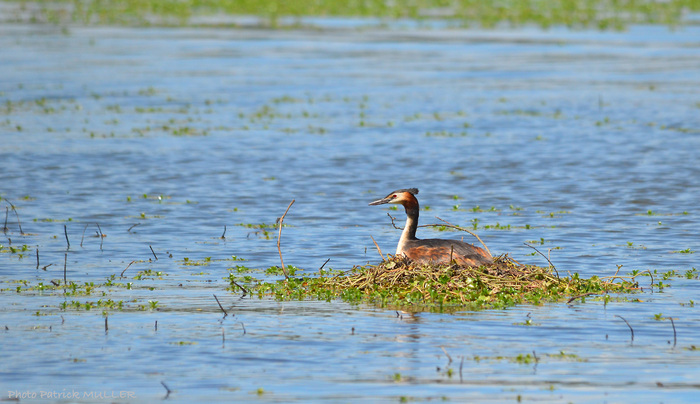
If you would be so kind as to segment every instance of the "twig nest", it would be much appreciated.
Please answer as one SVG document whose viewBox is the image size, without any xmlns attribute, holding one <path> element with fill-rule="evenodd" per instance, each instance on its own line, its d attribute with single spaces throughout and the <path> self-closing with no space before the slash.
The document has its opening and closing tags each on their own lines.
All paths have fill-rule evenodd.
<svg viewBox="0 0 700 404">
<path fill-rule="evenodd" d="M 500 308 L 524 302 L 539 304 L 544 301 L 562 301 L 581 294 L 604 294 L 610 292 L 630 292 L 635 285 L 628 283 L 605 282 L 596 277 L 586 280 L 577 277 L 559 278 L 551 267 L 547 268 L 531 265 L 522 265 L 505 255 L 494 257 L 493 263 L 476 267 L 465 266 L 454 263 L 447 265 L 418 264 L 403 256 L 391 256 L 380 264 L 354 268 L 350 275 L 326 278 L 324 284 L 343 295 L 350 291 L 360 292 L 368 301 L 410 310 L 410 305 L 419 310 L 427 308 L 432 310 L 484 308 L 488 306 Z"/>
<path fill-rule="evenodd" d="M 638 290 L 638 283 L 621 278 L 603 279 L 596 277 L 585 279 L 576 274 L 563 278 L 558 277 L 554 269 L 520 264 L 507 256 L 495 257 L 492 264 L 472 267 L 455 264 L 445 265 L 418 264 L 402 256 L 392 256 L 377 265 L 355 267 L 349 271 L 333 275 L 326 273 L 289 278 L 273 282 L 254 281 L 248 288 L 260 297 L 273 296 L 280 300 L 340 300 L 354 304 L 369 304 L 381 307 L 415 312 L 422 311 L 456 311 L 486 309 L 500 309 L 523 303 L 540 304 L 547 302 L 564 302 L 593 295 L 604 295 L 610 293 L 630 293 Z"/>
</svg>

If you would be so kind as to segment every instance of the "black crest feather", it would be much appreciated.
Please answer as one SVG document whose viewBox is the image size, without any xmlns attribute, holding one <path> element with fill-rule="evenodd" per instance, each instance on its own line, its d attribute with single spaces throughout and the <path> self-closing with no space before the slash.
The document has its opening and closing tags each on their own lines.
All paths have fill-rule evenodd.
<svg viewBox="0 0 700 404">
<path fill-rule="evenodd" d="M 415 196 L 416 195 L 420 192 L 419 191 L 417 188 L 409 188 L 407 189 L 400 189 L 393 192 L 392 193 L 392 194 L 397 193 L 406 192 L 410 193 Z"/>
</svg>

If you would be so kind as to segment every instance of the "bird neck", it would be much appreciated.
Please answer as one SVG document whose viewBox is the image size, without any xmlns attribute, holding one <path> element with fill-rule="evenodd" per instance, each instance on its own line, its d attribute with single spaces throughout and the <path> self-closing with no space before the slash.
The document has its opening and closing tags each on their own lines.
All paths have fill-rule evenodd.
<svg viewBox="0 0 700 404">
<path fill-rule="evenodd" d="M 407 217 L 404 229 L 398 244 L 396 254 L 399 255 L 404 251 L 405 245 L 409 240 L 416 240 L 416 232 L 418 224 L 419 210 L 419 205 L 417 200 L 414 197 L 413 200 L 404 203 L 405 210 Z"/>
</svg>

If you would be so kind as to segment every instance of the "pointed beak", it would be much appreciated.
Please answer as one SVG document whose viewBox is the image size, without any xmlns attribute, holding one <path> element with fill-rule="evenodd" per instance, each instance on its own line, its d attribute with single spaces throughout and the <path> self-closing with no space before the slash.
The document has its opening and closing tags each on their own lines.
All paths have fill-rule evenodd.
<svg viewBox="0 0 700 404">
<path fill-rule="evenodd" d="M 369 202 L 369 206 L 379 205 L 389 203 L 389 201 L 392 199 L 388 197 L 378 200 L 374 201 L 370 203 Z"/>
</svg>

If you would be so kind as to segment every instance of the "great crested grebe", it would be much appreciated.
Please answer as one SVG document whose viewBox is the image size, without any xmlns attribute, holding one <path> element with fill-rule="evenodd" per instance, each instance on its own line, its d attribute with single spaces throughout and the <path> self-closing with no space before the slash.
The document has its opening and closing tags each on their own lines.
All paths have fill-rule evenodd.
<svg viewBox="0 0 700 404">
<path fill-rule="evenodd" d="M 388 203 L 393 204 L 400 204 L 404 206 L 407 217 L 406 223 L 396 249 L 396 256 L 402 254 L 415 262 L 436 264 L 443 263 L 450 263 L 451 259 L 462 265 L 475 266 L 492 263 L 492 257 L 484 249 L 461 241 L 440 239 L 416 239 L 419 213 L 419 204 L 415 196 L 420 191 L 414 188 L 396 190 L 382 199 L 369 203 L 370 206 Z"/>
</svg>

